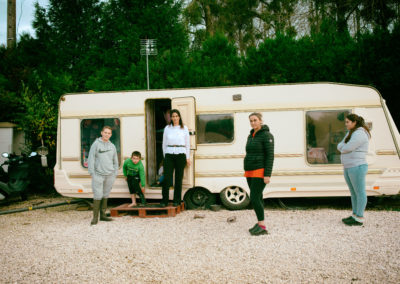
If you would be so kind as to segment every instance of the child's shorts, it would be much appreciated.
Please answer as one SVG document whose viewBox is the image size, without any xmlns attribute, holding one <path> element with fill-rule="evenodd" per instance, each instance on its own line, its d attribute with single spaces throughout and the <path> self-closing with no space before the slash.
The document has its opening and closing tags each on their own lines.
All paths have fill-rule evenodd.
<svg viewBox="0 0 400 284">
<path fill-rule="evenodd" d="M 141 192 L 140 181 L 140 177 L 136 176 L 128 176 L 127 179 L 128 186 L 130 194 L 133 194 Z"/>
</svg>

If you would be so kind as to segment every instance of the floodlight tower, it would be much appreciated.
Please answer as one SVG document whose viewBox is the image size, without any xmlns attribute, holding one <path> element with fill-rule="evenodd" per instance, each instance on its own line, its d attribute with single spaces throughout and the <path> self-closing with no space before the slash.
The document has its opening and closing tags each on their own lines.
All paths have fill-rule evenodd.
<svg viewBox="0 0 400 284">
<path fill-rule="evenodd" d="M 147 88 L 149 91 L 149 73 L 148 56 L 151 55 L 157 55 L 157 50 L 156 46 L 157 44 L 157 40 L 155 39 L 141 39 L 140 41 L 141 45 L 140 54 L 142 55 L 146 55 L 147 76 Z"/>
</svg>

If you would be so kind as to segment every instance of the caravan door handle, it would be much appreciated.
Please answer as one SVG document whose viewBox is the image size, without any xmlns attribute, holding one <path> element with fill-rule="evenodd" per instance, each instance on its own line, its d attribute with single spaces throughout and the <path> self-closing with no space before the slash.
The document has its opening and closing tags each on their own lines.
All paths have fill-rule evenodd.
<svg viewBox="0 0 400 284">
<path fill-rule="evenodd" d="M 189 135 L 196 135 L 196 132 L 194 131 L 189 131 Z"/>
</svg>

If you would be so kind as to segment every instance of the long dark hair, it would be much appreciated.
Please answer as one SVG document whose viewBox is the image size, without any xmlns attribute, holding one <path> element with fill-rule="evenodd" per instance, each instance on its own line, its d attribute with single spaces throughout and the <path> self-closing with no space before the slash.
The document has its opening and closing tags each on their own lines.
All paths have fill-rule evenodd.
<svg viewBox="0 0 400 284">
<path fill-rule="evenodd" d="M 366 130 L 369 135 L 370 138 L 371 136 L 371 134 L 366 124 L 365 123 L 364 119 L 356 114 L 350 114 L 346 116 L 347 119 L 353 122 L 356 122 L 356 125 L 350 131 L 348 135 L 345 140 L 345 144 L 346 143 L 350 140 L 353 133 L 357 128 L 362 127 Z"/>
<path fill-rule="evenodd" d="M 172 114 L 175 113 L 179 116 L 179 124 L 181 128 L 184 128 L 184 126 L 181 115 L 179 111 L 180 110 L 174 109 L 173 108 L 170 112 L 171 122 L 170 124 L 173 126 L 174 126 L 173 123 L 172 118 Z"/>
</svg>

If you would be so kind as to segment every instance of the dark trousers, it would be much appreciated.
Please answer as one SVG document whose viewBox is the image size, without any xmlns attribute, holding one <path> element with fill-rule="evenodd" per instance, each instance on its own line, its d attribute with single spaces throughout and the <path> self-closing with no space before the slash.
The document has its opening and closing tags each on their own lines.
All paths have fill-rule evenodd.
<svg viewBox="0 0 400 284">
<path fill-rule="evenodd" d="M 136 194 L 138 194 L 140 198 L 142 203 L 145 201 L 145 198 L 143 193 L 141 189 L 140 182 L 140 178 L 136 176 L 127 176 L 127 180 L 129 191 L 131 195 Z"/>
<path fill-rule="evenodd" d="M 247 180 L 248 185 L 250 189 L 250 197 L 251 203 L 255 211 L 258 221 L 263 221 L 264 219 L 264 210 L 263 191 L 264 189 L 266 184 L 265 184 L 263 179 L 261 178 L 246 178 Z"/>
<path fill-rule="evenodd" d="M 174 169 L 175 171 L 174 197 L 173 202 L 176 203 L 181 203 L 182 187 L 182 182 L 184 171 L 186 164 L 186 154 L 166 154 L 164 160 L 163 164 L 164 170 L 164 180 L 162 188 L 162 203 L 167 204 L 169 200 L 169 189 L 171 185 Z"/>
</svg>

